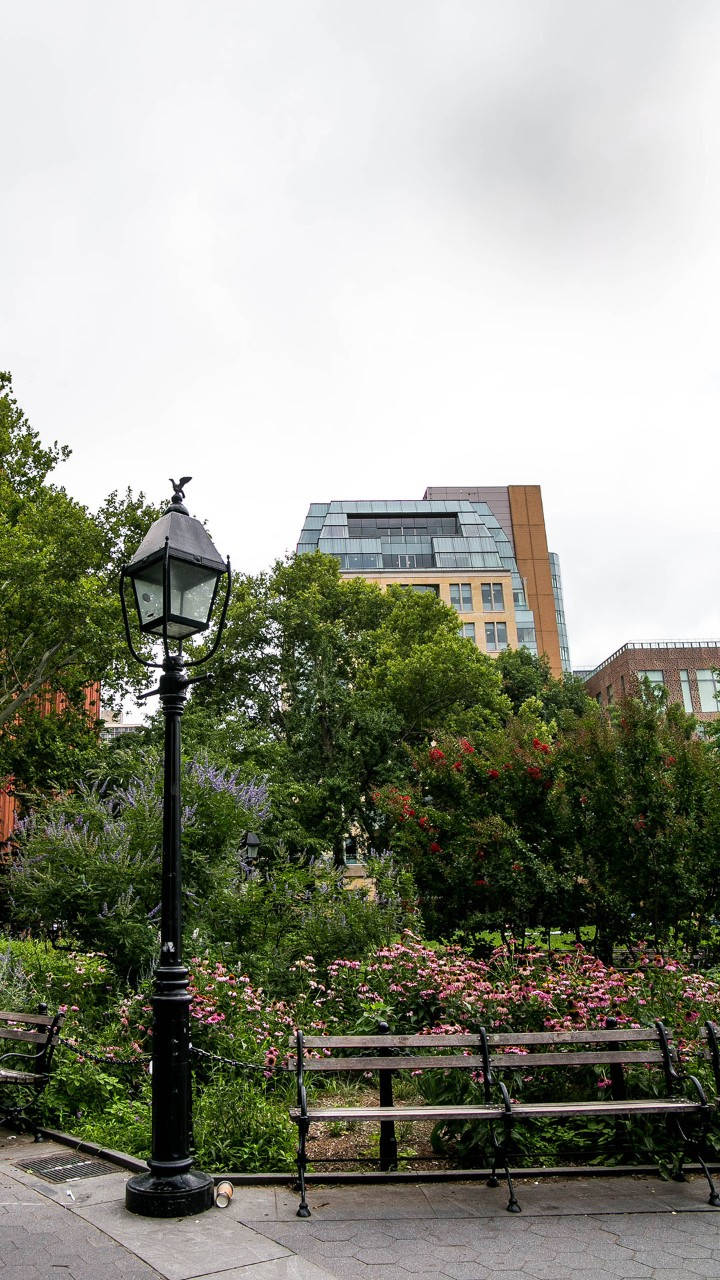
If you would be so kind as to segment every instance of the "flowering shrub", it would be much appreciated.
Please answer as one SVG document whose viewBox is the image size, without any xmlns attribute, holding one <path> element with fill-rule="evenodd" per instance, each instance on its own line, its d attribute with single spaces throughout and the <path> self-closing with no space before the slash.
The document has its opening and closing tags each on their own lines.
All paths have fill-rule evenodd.
<svg viewBox="0 0 720 1280">
<path fill-rule="evenodd" d="M 157 946 L 162 815 L 162 772 L 158 760 L 149 753 L 142 774 L 111 790 L 81 785 L 75 793 L 47 800 L 17 825 L 14 834 L 16 848 L 9 875 L 15 925 L 49 936 L 56 925 L 85 948 L 104 950 L 120 974 L 133 979 L 149 968 Z M 212 880 L 223 877 L 246 829 L 259 826 L 267 812 L 267 790 L 263 783 L 243 782 L 230 772 L 196 760 L 186 768 L 183 783 L 183 862 L 184 916 L 189 927 L 202 918 Z"/>
<path fill-rule="evenodd" d="M 448 1025 L 471 1032 L 483 1024 L 489 1030 L 554 1030 L 601 1027 L 608 1016 L 616 1018 L 619 1025 L 645 1025 L 659 1017 L 676 1029 L 690 1049 L 695 1046 L 703 1020 L 720 1015 L 720 983 L 694 972 L 676 960 L 642 953 L 631 971 L 621 971 L 605 965 L 580 946 L 570 953 L 554 953 L 549 961 L 545 951 L 499 947 L 487 962 L 471 959 L 459 946 L 430 947 L 408 932 L 400 942 L 379 951 L 376 957 L 363 963 L 339 959 L 329 966 L 327 986 L 306 986 L 304 995 L 327 1025 L 348 1031 L 374 1017 L 386 1019 L 394 1032 L 418 1031 Z"/>
<path fill-rule="evenodd" d="M 720 878 L 720 753 L 692 736 L 692 723 L 679 707 L 664 707 L 651 697 L 624 700 L 615 719 L 595 707 L 555 723 L 544 723 L 541 705 L 531 697 L 503 729 L 486 732 L 471 745 L 467 738 L 448 735 L 412 755 L 414 782 L 408 787 L 385 786 L 373 798 L 385 818 L 387 843 L 414 873 L 425 930 L 432 937 L 452 937 L 459 928 L 468 934 L 490 931 L 519 936 L 529 927 L 559 927 L 579 937 L 582 925 L 594 926 L 597 950 L 609 962 L 613 947 L 650 935 L 659 950 L 684 946 L 691 954 L 713 929 Z"/>
<path fill-rule="evenodd" d="M 487 961 L 474 960 L 457 946 L 433 947 L 409 932 L 365 959 L 340 957 L 322 969 L 310 954 L 296 959 L 289 977 L 293 998 L 273 998 L 230 961 L 200 954 L 189 959 L 191 1040 L 195 1049 L 243 1063 L 238 1069 L 197 1053 L 194 1058 L 197 1159 L 214 1169 L 288 1169 L 296 1135 L 287 1115 L 295 1078 L 280 1069 L 287 1063 L 290 1039 L 296 1027 L 315 1034 L 372 1031 L 383 1018 L 394 1032 L 472 1032 L 484 1025 L 490 1030 L 549 1030 L 601 1027 L 608 1015 L 621 1026 L 648 1025 L 659 1017 L 676 1032 L 679 1049 L 709 1084 L 707 1064 L 695 1060 L 704 1019 L 720 1017 L 720 983 L 650 949 L 640 953 L 634 967 L 626 973 L 607 966 L 581 948 L 547 957 L 544 952 L 511 946 L 497 949 Z M 12 943 L 30 956 L 25 984 L 25 1007 L 34 1008 L 41 993 L 51 1005 L 66 993 L 69 1005 L 65 1034 L 77 1053 L 61 1048 L 43 1103 L 45 1119 L 82 1136 L 140 1154 L 147 1154 L 152 1016 L 149 983 L 129 995 L 109 987 L 104 957 L 54 952 L 43 944 Z M 468 1073 L 424 1073 L 416 1083 L 430 1101 L 468 1100 L 479 1086 Z M 579 1132 L 556 1126 L 551 1134 L 519 1129 L 519 1142 L 528 1160 L 557 1157 L 561 1142 L 580 1141 Z M 484 1159 L 476 1131 L 455 1130 L 438 1135 L 439 1144 L 453 1140 L 457 1159 Z M 592 1123 L 582 1141 L 605 1160 L 617 1156 L 616 1130 Z M 637 1151 L 659 1152 L 655 1128 L 632 1132 Z M 32 951 L 58 962 L 51 971 L 31 957 Z M 534 1089 L 518 1072 L 513 1088 Z M 100 1068 L 82 1049 L 102 1057 Z M 18 990 L 18 972 L 8 978 Z"/>
</svg>

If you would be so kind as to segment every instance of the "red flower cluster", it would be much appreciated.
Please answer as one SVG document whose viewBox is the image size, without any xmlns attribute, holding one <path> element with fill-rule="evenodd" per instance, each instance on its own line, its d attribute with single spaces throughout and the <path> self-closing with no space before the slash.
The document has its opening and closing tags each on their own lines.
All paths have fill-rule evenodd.
<svg viewBox="0 0 720 1280">
<path fill-rule="evenodd" d="M 445 760 L 445 754 L 439 747 L 432 747 L 429 752 L 429 759 L 433 762 L 439 762 Z"/>
<path fill-rule="evenodd" d="M 429 849 L 431 853 L 438 853 L 442 852 L 442 848 L 438 842 L 434 841 L 430 843 Z"/>
<path fill-rule="evenodd" d="M 499 771 L 493 768 L 487 771 L 487 775 L 489 778 L 494 780 L 499 779 L 500 775 Z"/>
<path fill-rule="evenodd" d="M 535 780 L 538 780 L 542 778 L 542 770 L 536 766 L 527 766 L 526 772 Z"/>
<path fill-rule="evenodd" d="M 460 749 L 466 754 L 470 754 L 474 753 L 474 748 L 470 742 L 466 739 L 462 738 L 459 742 Z"/>
<path fill-rule="evenodd" d="M 550 748 L 548 744 L 544 743 L 538 738 L 534 738 L 532 744 L 535 749 L 540 751 L 545 754 L 549 754 Z"/>
<path fill-rule="evenodd" d="M 461 761 L 455 761 L 452 768 L 456 771 L 462 771 L 463 765 Z"/>
</svg>

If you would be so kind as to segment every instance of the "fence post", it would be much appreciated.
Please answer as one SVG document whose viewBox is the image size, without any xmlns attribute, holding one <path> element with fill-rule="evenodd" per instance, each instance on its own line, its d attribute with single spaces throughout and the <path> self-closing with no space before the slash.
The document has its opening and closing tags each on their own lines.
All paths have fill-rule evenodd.
<svg viewBox="0 0 720 1280">
<path fill-rule="evenodd" d="M 394 1121 L 380 1121 L 380 1143 L 379 1150 L 381 1171 L 386 1172 L 397 1168 L 397 1146 Z M 379 1094 L 381 1107 L 393 1107 L 393 1090 L 392 1079 L 393 1073 L 391 1069 L 380 1069 L 379 1074 Z M 383 1021 L 378 1024 L 378 1030 L 381 1035 L 389 1035 L 389 1025 Z"/>
</svg>

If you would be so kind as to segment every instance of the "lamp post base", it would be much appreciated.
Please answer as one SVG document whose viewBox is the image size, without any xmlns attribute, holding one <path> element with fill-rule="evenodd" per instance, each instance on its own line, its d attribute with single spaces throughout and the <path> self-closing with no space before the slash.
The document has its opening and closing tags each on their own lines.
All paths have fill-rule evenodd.
<svg viewBox="0 0 720 1280">
<path fill-rule="evenodd" d="M 214 1183 L 212 1177 L 195 1169 L 184 1173 L 167 1176 L 160 1176 L 151 1172 L 135 1176 L 126 1183 L 125 1204 L 127 1211 L 140 1215 L 155 1218 L 183 1217 L 201 1213 L 212 1207 L 214 1200 Z"/>
</svg>

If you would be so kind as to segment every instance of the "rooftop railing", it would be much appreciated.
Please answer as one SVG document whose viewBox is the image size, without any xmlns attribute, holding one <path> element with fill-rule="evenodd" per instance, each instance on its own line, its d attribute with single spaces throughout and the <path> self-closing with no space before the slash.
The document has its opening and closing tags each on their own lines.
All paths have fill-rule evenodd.
<svg viewBox="0 0 720 1280">
<path fill-rule="evenodd" d="M 657 641 L 650 641 L 628 642 L 622 646 L 591 671 L 588 679 L 606 667 L 623 653 L 629 650 L 700 649 L 711 648 L 720 649 L 720 640 L 659 640 Z"/>
</svg>

